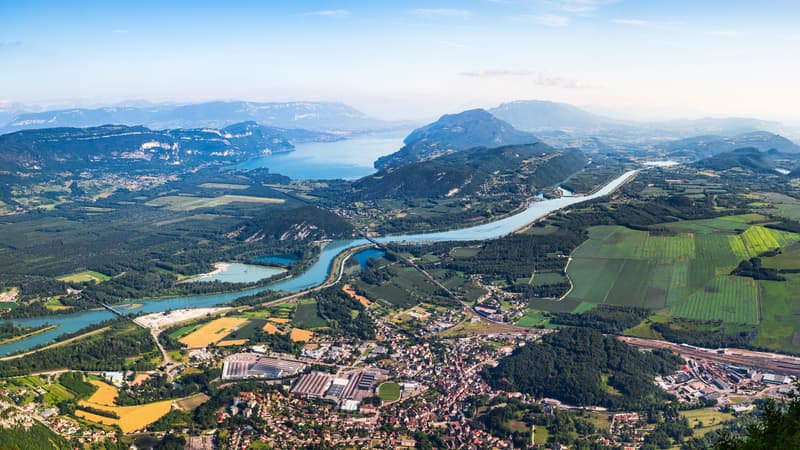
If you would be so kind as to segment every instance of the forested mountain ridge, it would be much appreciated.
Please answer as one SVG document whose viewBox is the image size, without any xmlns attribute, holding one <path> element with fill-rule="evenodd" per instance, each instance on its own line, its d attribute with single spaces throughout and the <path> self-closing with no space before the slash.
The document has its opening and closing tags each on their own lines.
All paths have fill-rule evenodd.
<svg viewBox="0 0 800 450">
<path fill-rule="evenodd" d="M 439 197 L 459 195 L 485 195 L 507 193 L 531 194 L 565 179 L 585 166 L 588 160 L 580 150 L 557 150 L 542 143 L 521 145 L 512 145 L 494 148 L 479 147 L 452 153 L 430 160 L 384 169 L 373 175 L 362 178 L 353 184 L 355 196 L 362 199 Z"/>
<path fill-rule="evenodd" d="M 348 238 L 353 236 L 355 230 L 352 224 L 330 211 L 310 205 L 306 205 L 294 208 L 288 208 L 272 209 L 261 215 L 240 224 L 232 231 L 227 234 L 228 237 L 245 242 L 253 242 L 266 239 L 283 241 L 288 240 L 307 241 Z"/>
<path fill-rule="evenodd" d="M 315 141 L 329 141 L 339 139 L 336 135 L 305 130 L 292 130 L 262 126 L 252 122 L 245 122 L 218 129 L 190 129 L 154 130 L 141 126 L 106 125 L 89 128 L 58 128 L 21 131 L 0 136 L 0 168 L 15 171 L 39 173 L 54 171 L 75 171 L 112 169 L 117 173 L 140 169 L 157 169 L 162 170 L 177 166 L 185 168 L 210 162 L 229 162 L 271 153 L 292 151 L 294 142 Z"/>
<path fill-rule="evenodd" d="M 693 164 L 700 169 L 721 170 L 726 170 L 735 168 L 739 168 L 756 172 L 773 171 L 776 166 L 775 161 L 765 152 L 760 152 L 757 148 L 748 147 L 718 154 L 701 160 Z"/>
<path fill-rule="evenodd" d="M 481 109 L 474 109 L 455 114 L 444 115 L 437 121 L 415 130 L 404 139 L 404 147 L 396 152 L 377 159 L 374 165 L 378 169 L 383 169 L 404 164 L 433 159 L 451 153 L 477 147 L 488 147 L 492 148 L 501 146 L 534 143 L 540 141 L 532 134 L 518 130 L 506 122 L 495 117 L 485 110 Z"/>
</svg>

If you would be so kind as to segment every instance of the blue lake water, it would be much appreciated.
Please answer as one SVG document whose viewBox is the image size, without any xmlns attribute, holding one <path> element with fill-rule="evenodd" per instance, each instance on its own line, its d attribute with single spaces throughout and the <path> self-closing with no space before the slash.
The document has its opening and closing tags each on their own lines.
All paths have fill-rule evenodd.
<svg viewBox="0 0 800 450">
<path fill-rule="evenodd" d="M 374 173 L 373 162 L 379 157 L 395 152 L 403 146 L 402 140 L 409 133 L 405 130 L 369 134 L 334 142 L 321 142 L 297 144 L 293 152 L 276 154 L 252 159 L 236 167 L 244 169 L 268 168 L 270 172 L 287 176 L 294 179 L 355 179 Z"/>
<path fill-rule="evenodd" d="M 412 242 L 473 241 L 499 238 L 513 232 L 550 213 L 571 205 L 605 196 L 614 191 L 637 171 L 629 171 L 612 181 L 592 195 L 577 197 L 564 197 L 531 203 L 527 209 L 515 215 L 492 222 L 471 227 L 440 232 L 380 237 L 375 239 L 381 243 L 398 242 Z M 277 282 L 265 287 L 230 293 L 181 297 L 157 300 L 139 300 L 140 306 L 128 309 L 131 313 L 141 311 L 146 313 L 161 312 L 170 309 L 208 307 L 225 303 L 241 297 L 250 295 L 267 290 L 294 292 L 301 291 L 322 284 L 330 271 L 334 258 L 343 251 L 349 248 L 369 244 L 366 239 L 336 240 L 323 247 L 320 257 L 310 268 L 300 275 Z M 94 323 L 112 318 L 114 314 L 105 310 L 100 310 L 28 319 L 12 320 L 16 324 L 24 326 L 39 326 L 45 323 L 60 325 L 57 329 L 40 334 L 27 339 L 0 346 L 0 355 L 5 355 L 50 342 L 62 334 L 76 331 Z M 119 309 L 126 310 L 123 305 Z"/>
<path fill-rule="evenodd" d="M 369 248 L 361 251 L 353 255 L 352 258 L 358 261 L 359 265 L 362 270 L 366 267 L 368 260 L 381 258 L 385 255 L 384 251 L 373 248 Z"/>
<path fill-rule="evenodd" d="M 258 281 L 276 275 L 285 271 L 285 269 L 265 266 L 236 263 L 228 263 L 226 269 L 222 272 L 211 275 L 196 277 L 186 282 L 211 282 L 216 281 L 234 283 L 249 283 Z"/>
</svg>

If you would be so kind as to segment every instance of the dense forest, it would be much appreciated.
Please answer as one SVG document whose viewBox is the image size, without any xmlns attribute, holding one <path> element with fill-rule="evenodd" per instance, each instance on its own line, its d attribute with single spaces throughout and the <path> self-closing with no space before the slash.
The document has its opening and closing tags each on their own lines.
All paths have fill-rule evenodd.
<svg viewBox="0 0 800 450">
<path fill-rule="evenodd" d="M 41 424 L 37 423 L 28 429 L 12 429 L 0 427 L 0 447 L 4 450 L 54 449 L 57 450 L 71 450 L 73 447 L 69 442 L 46 427 Z"/>
<path fill-rule="evenodd" d="M 156 353 L 155 345 L 148 331 L 122 320 L 110 324 L 111 329 L 79 340 L 69 345 L 39 350 L 25 357 L 7 360 L 0 364 L 0 376 L 6 377 L 25 374 L 33 372 L 59 369 L 86 370 L 153 370 L 154 366 L 147 357 Z M 145 355 L 132 362 L 126 359 Z"/>
<path fill-rule="evenodd" d="M 519 348 L 510 356 L 503 359 L 497 367 L 485 369 L 483 374 L 489 384 L 495 388 L 526 393 L 538 398 L 547 397 L 555 398 L 568 404 L 582 406 L 597 405 L 615 409 L 628 409 L 643 408 L 651 404 L 659 404 L 669 399 L 668 395 L 653 383 L 653 378 L 659 374 L 667 374 L 679 368 L 682 360 L 672 353 L 661 351 L 643 353 L 611 337 L 605 336 L 596 330 L 567 328 L 557 333 L 546 335 L 539 344 L 527 345 Z"/>
<path fill-rule="evenodd" d="M 550 316 L 550 322 L 554 324 L 590 328 L 605 333 L 619 333 L 624 330 L 635 326 L 651 314 L 651 311 L 643 308 L 606 305 L 600 305 L 588 311 L 579 314 L 567 313 L 552 313 Z"/>
</svg>

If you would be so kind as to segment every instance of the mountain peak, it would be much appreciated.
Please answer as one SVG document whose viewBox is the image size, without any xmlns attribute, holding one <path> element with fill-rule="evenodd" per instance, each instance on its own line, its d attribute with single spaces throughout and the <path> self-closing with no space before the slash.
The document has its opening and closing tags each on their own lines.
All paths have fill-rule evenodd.
<svg viewBox="0 0 800 450">
<path fill-rule="evenodd" d="M 539 140 L 532 134 L 518 130 L 506 122 L 497 118 L 484 109 L 473 109 L 458 113 L 444 115 L 434 122 L 415 130 L 404 139 L 405 146 L 397 152 L 380 158 L 374 163 L 377 169 L 431 159 L 450 153 L 477 147 L 497 147 L 509 145 L 535 143 Z"/>
</svg>

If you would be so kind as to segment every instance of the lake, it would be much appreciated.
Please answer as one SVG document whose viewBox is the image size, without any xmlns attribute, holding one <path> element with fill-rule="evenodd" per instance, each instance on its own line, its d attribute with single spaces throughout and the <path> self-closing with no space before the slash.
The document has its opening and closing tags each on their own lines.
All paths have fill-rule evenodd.
<svg viewBox="0 0 800 450">
<path fill-rule="evenodd" d="M 408 130 L 365 134 L 336 142 L 317 142 L 296 144 L 294 151 L 255 158 L 238 165 L 237 168 L 245 169 L 268 168 L 270 172 L 287 176 L 293 179 L 357 179 L 375 172 L 373 164 L 377 158 L 395 152 L 403 146 L 403 139 L 408 134 Z"/>
<path fill-rule="evenodd" d="M 285 271 L 285 269 L 281 268 L 263 266 L 238 263 L 222 263 L 217 265 L 218 269 L 206 275 L 199 276 L 186 280 L 186 282 L 212 282 L 216 281 L 234 283 L 249 283 L 258 281 L 276 275 Z"/>
<path fill-rule="evenodd" d="M 514 215 L 484 224 L 465 228 L 439 232 L 379 237 L 376 240 L 382 243 L 399 242 L 408 242 L 475 241 L 499 238 L 515 231 L 548 214 L 571 205 L 605 196 L 617 189 L 638 171 L 632 170 L 613 180 L 593 194 L 579 197 L 564 197 L 531 203 L 526 209 Z M 335 257 L 346 249 L 369 244 L 367 239 L 359 239 L 334 241 L 327 244 L 323 249 L 318 260 L 308 269 L 297 276 L 273 283 L 269 286 L 242 291 L 219 294 L 188 296 L 168 299 L 150 300 L 136 300 L 137 306 L 126 309 L 123 305 L 117 308 L 124 311 L 149 313 L 165 311 L 169 309 L 211 307 L 266 290 L 297 292 L 317 286 L 323 283 L 327 277 Z M 53 341 L 61 334 L 76 331 L 94 323 L 112 318 L 114 313 L 104 310 L 57 315 L 30 319 L 22 319 L 12 320 L 13 323 L 24 326 L 39 326 L 45 323 L 60 325 L 57 329 L 42 333 L 26 339 L 0 346 L 0 355 L 6 355 Z"/>
<path fill-rule="evenodd" d="M 363 270 L 366 266 L 367 262 L 371 259 L 379 259 L 385 255 L 384 251 L 373 248 L 369 248 L 361 251 L 353 255 L 352 258 L 358 262 L 361 269 Z"/>
</svg>

